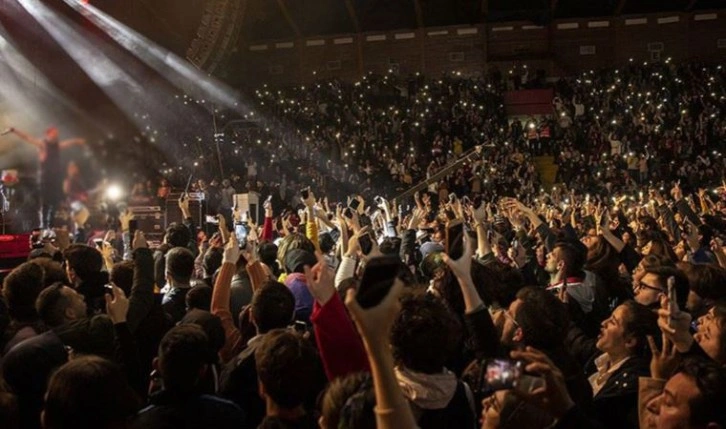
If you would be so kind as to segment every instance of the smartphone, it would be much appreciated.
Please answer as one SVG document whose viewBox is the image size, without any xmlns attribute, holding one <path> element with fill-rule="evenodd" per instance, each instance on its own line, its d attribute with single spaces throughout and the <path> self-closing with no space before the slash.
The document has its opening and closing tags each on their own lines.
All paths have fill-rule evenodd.
<svg viewBox="0 0 726 429">
<path fill-rule="evenodd" d="M 367 262 L 359 285 L 356 300 L 362 308 L 369 308 L 378 305 L 388 294 L 400 272 L 401 263 L 399 257 L 395 255 L 390 255 L 373 258 Z"/>
<path fill-rule="evenodd" d="M 464 253 L 464 224 L 460 221 L 454 221 L 448 223 L 446 227 L 446 234 L 445 238 L 446 246 L 446 252 L 449 257 L 454 260 L 460 259 Z"/>
<path fill-rule="evenodd" d="M 310 193 L 310 189 L 309 187 L 301 190 L 301 195 L 303 200 L 307 200 L 309 197 Z"/>
<path fill-rule="evenodd" d="M 206 222 L 210 224 L 214 224 L 217 225 L 219 224 L 219 220 L 216 216 L 210 215 L 206 215 Z"/>
<path fill-rule="evenodd" d="M 366 255 L 370 254 L 372 250 L 373 245 L 372 238 L 370 234 L 371 233 L 367 233 L 363 235 L 361 235 L 358 239 L 359 245 L 363 254 Z"/>
<path fill-rule="evenodd" d="M 273 196 L 271 195 L 269 195 L 265 201 L 265 203 L 270 203 L 272 200 Z"/>
<path fill-rule="evenodd" d="M 97 239 L 93 239 L 94 245 L 95 243 L 96 248 L 101 249 L 103 244 L 103 239 L 99 238 L 95 238 Z"/>
<path fill-rule="evenodd" d="M 484 376 L 485 383 L 491 390 L 509 390 L 517 387 L 523 372 L 521 361 L 516 361 L 508 359 L 492 359 L 487 361 Z"/>
<path fill-rule="evenodd" d="M 449 195 L 449 203 L 455 203 L 457 201 L 457 197 L 456 194 L 452 193 L 450 194 Z"/>
<path fill-rule="evenodd" d="M 353 212 L 351 208 L 346 208 L 343 210 L 343 214 L 345 218 L 352 219 L 353 217 Z"/>
<path fill-rule="evenodd" d="M 349 206 L 350 209 L 356 211 L 357 211 L 360 205 L 360 201 L 356 198 L 352 198 L 350 203 Z"/>
<path fill-rule="evenodd" d="M 138 220 L 134 219 L 133 219 L 129 221 L 129 233 L 132 240 L 134 239 L 135 233 L 138 229 Z"/>
<path fill-rule="evenodd" d="M 672 276 L 667 279 L 667 290 L 669 301 L 669 309 L 671 316 L 669 321 L 669 325 L 672 325 L 673 316 L 678 310 L 677 297 L 675 285 L 675 277 Z"/>
<path fill-rule="evenodd" d="M 239 247 L 242 248 L 246 247 L 247 238 L 248 234 L 248 228 L 247 224 L 243 222 L 244 223 L 239 223 L 235 225 L 235 233 L 238 243 Z"/>
<path fill-rule="evenodd" d="M 113 295 L 113 285 L 111 284 L 105 284 L 104 287 L 104 293 L 106 294 Z"/>
<path fill-rule="evenodd" d="M 375 205 L 379 205 L 383 204 L 384 201 L 382 197 L 378 196 L 377 196 L 375 197 L 374 198 L 374 202 L 377 204 Z"/>
<path fill-rule="evenodd" d="M 307 325 L 305 322 L 296 320 L 293 325 L 296 332 L 301 334 L 306 332 L 307 330 Z"/>
</svg>

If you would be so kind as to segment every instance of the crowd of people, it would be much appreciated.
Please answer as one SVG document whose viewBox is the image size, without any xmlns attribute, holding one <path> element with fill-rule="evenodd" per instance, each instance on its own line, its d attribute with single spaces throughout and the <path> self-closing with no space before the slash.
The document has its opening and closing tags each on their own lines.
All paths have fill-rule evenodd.
<svg viewBox="0 0 726 429">
<path fill-rule="evenodd" d="M 507 84 L 497 71 L 476 80 L 453 75 L 437 80 L 370 75 L 356 83 L 324 82 L 308 87 L 257 91 L 263 117 L 276 118 L 236 132 L 253 144 L 226 145 L 222 159 L 245 167 L 220 178 L 212 167 L 189 189 L 206 193 L 209 212 L 219 215 L 213 230 L 194 223 L 187 197 L 178 201 L 183 223 L 168 226 L 162 246 L 151 250 L 143 233 L 132 229 L 133 214 L 125 210 L 97 244 L 73 243 L 63 229 L 4 280 L 0 305 L 0 421 L 8 428 L 164 428 L 168 427 L 269 428 L 726 428 L 726 185 L 724 181 L 724 77 L 721 67 L 664 62 L 591 72 L 555 83 L 554 116 L 508 120 L 500 97 Z M 246 188 L 268 196 L 261 219 L 241 212 L 230 197 Z M 545 190 L 532 163 L 537 155 L 552 156 L 559 167 L 556 186 Z M 163 198 L 171 192 L 170 184 L 139 183 L 132 198 Z M 426 188 L 402 201 L 394 197 L 429 177 Z M 455 168 L 448 167 L 465 156 L 468 161 Z"/>
</svg>

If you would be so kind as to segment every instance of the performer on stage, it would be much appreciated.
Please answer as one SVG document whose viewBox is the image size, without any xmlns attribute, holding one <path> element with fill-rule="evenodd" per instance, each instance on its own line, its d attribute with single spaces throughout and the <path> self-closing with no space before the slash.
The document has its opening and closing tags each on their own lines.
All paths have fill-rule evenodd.
<svg viewBox="0 0 726 429">
<path fill-rule="evenodd" d="M 51 228 L 56 209 L 64 199 L 63 184 L 64 171 L 61 162 L 61 150 L 72 146 L 85 144 L 85 139 L 77 138 L 59 141 L 58 136 L 58 128 L 52 126 L 46 130 L 44 139 L 37 139 L 15 128 L 8 129 L 26 142 L 31 144 L 37 148 L 40 165 L 40 174 L 41 226 L 45 228 Z"/>
</svg>

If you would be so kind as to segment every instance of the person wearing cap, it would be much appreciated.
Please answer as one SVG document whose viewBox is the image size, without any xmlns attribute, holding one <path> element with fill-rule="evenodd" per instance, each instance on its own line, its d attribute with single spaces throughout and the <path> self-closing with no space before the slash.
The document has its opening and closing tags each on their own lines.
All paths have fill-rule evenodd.
<svg viewBox="0 0 726 429">
<path fill-rule="evenodd" d="M 304 267 L 307 266 L 311 267 L 317 264 L 317 259 L 314 254 L 306 250 L 300 249 L 292 249 L 286 253 L 284 260 L 285 268 L 288 274 L 284 282 L 286 286 L 290 289 L 295 298 L 295 319 L 309 323 L 313 307 L 314 300 L 307 287 L 307 281 L 304 272 Z"/>
</svg>

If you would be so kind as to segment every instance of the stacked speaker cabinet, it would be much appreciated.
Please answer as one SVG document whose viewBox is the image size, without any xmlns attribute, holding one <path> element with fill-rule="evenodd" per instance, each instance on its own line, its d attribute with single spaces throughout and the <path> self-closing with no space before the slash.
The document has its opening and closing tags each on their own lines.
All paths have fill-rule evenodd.
<svg viewBox="0 0 726 429">
<path fill-rule="evenodd" d="M 165 215 L 160 206 L 129 206 L 128 209 L 133 215 L 137 223 L 138 230 L 142 231 L 149 242 L 161 242 L 165 232 Z"/>
<path fill-rule="evenodd" d="M 196 226 L 204 226 L 206 210 L 204 194 L 200 192 L 201 193 L 189 193 L 189 206 L 190 214 Z M 182 193 L 171 193 L 166 201 L 165 214 L 165 228 L 174 222 L 179 223 L 183 222 L 181 211 L 179 208 L 179 200 Z"/>
<path fill-rule="evenodd" d="M 263 220 L 264 220 L 262 210 L 259 194 L 255 192 L 248 192 L 250 193 L 239 194 L 235 194 L 234 199 L 234 203 L 237 208 L 243 215 L 247 212 L 252 220 L 260 226 Z"/>
</svg>

